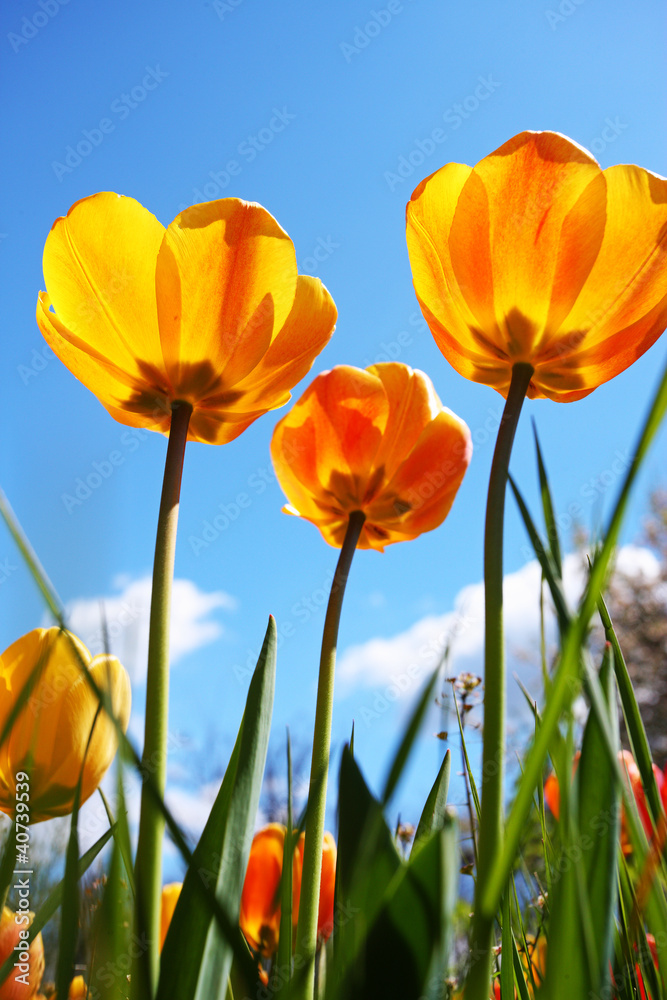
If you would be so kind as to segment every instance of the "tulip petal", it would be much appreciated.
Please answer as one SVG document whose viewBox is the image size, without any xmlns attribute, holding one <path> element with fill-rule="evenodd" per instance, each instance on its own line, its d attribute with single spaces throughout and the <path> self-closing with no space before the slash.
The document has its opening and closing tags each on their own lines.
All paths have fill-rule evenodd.
<svg viewBox="0 0 667 1000">
<path fill-rule="evenodd" d="M 66 216 L 56 220 L 45 244 L 43 266 L 47 288 L 58 319 L 68 334 L 66 338 L 81 352 L 101 356 L 117 369 L 137 378 L 141 373 L 139 362 L 161 366 L 162 358 L 158 334 L 155 288 L 155 262 L 165 229 L 155 217 L 135 200 L 109 192 L 103 192 L 76 202 Z M 76 354 L 70 353 L 66 362 L 75 375 L 87 384 L 77 365 Z M 41 331 L 57 354 L 59 345 L 50 341 L 48 327 Z"/>
<path fill-rule="evenodd" d="M 471 331 L 476 328 L 477 322 L 458 283 L 452 263 L 448 237 L 460 192 L 473 171 L 469 166 L 451 162 L 427 178 L 416 188 L 407 207 L 407 241 L 415 291 L 425 317 L 441 350 L 456 370 L 471 379 L 477 367 L 484 364 L 485 356 Z"/>
<path fill-rule="evenodd" d="M 41 292 L 38 298 L 36 319 L 43 336 L 56 355 L 99 400 L 116 420 L 129 426 L 144 427 L 168 433 L 172 411 L 163 402 L 171 393 L 165 380 L 160 386 L 157 371 L 153 377 L 154 392 L 152 398 L 142 374 L 133 375 L 119 367 L 85 341 L 73 335 L 50 308 L 51 303 L 48 294 Z M 144 401 L 143 406 L 135 406 L 133 401 L 142 396 Z"/>
<path fill-rule="evenodd" d="M 582 384 L 591 389 L 621 372 L 652 346 L 667 325 L 667 180 L 635 166 L 622 165 L 609 168 L 604 172 L 607 189 L 607 220 L 604 239 L 590 276 L 558 339 L 560 364 L 574 363 L 581 372 Z"/>
<path fill-rule="evenodd" d="M 380 447 L 374 459 L 375 468 L 383 470 L 383 481 L 389 481 L 405 457 L 417 443 L 426 425 L 435 418 L 442 408 L 430 379 L 418 370 L 413 370 L 408 366 L 381 362 L 366 369 L 372 374 L 376 375 L 381 381 L 388 399 L 388 420 L 384 430 Z"/>
<path fill-rule="evenodd" d="M 486 337 L 513 362 L 532 360 L 534 349 L 547 329 L 549 318 L 570 309 L 590 271 L 602 238 L 605 222 L 605 192 L 598 164 L 586 151 L 559 134 L 523 132 L 478 163 L 460 192 L 449 235 L 449 245 L 454 272 L 469 306 Z"/>
<path fill-rule="evenodd" d="M 292 308 L 284 325 L 254 370 L 234 387 L 239 394 L 238 407 L 245 409 L 253 409 L 261 402 L 276 399 L 271 408 L 282 405 L 290 399 L 290 389 L 302 379 L 311 368 L 316 356 L 323 350 L 333 334 L 337 316 L 336 307 L 328 291 L 318 278 L 298 275 L 296 293 Z"/>
<path fill-rule="evenodd" d="M 178 397 L 193 402 L 233 386 L 255 368 L 289 315 L 296 291 L 297 270 L 293 244 L 274 218 L 261 206 L 231 198 L 198 205 L 184 211 L 168 227 L 157 258 L 156 281 L 160 333 L 165 366 Z"/>
</svg>

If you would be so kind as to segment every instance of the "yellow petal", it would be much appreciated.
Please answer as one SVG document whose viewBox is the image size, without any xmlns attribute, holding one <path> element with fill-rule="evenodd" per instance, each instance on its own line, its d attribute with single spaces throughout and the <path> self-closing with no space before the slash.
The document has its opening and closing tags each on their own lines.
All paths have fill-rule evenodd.
<svg viewBox="0 0 667 1000">
<path fill-rule="evenodd" d="M 580 147 L 560 135 L 547 133 L 521 133 L 477 164 L 461 190 L 449 233 L 449 244 L 454 274 L 485 341 L 490 340 L 499 354 L 513 361 L 530 361 L 535 347 L 546 329 L 550 314 L 569 310 L 590 271 L 602 238 L 605 222 L 605 190 L 598 163 Z"/>
<path fill-rule="evenodd" d="M 233 390 L 207 396 L 195 410 L 191 419 L 189 438 L 220 444 L 233 440 L 256 419 L 271 409 L 284 405 L 291 398 L 290 390 L 311 368 L 314 360 L 331 337 L 336 321 L 336 308 L 328 292 L 318 279 L 298 275 L 296 297 L 285 323 L 257 365 L 247 377 L 236 384 Z"/>
<path fill-rule="evenodd" d="M 230 198 L 195 206 L 181 213 L 168 227 L 157 259 L 156 282 L 160 332 L 165 365 L 177 396 L 194 403 L 215 392 L 232 388 L 254 369 L 285 322 L 295 299 L 297 272 L 293 243 L 275 220 L 262 206 Z"/>
<path fill-rule="evenodd" d="M 158 333 L 155 288 L 155 262 L 165 229 L 154 216 L 133 199 L 108 192 L 102 192 L 75 203 L 66 216 L 56 220 L 45 244 L 43 265 L 48 295 L 70 343 L 85 354 L 103 358 L 118 370 L 136 377 L 141 375 L 140 362 L 161 366 L 162 360 Z M 84 380 L 76 369 L 75 354 L 66 362 L 76 376 Z M 57 354 L 58 344 L 52 346 Z M 43 331 L 48 341 L 48 330 Z"/>
</svg>

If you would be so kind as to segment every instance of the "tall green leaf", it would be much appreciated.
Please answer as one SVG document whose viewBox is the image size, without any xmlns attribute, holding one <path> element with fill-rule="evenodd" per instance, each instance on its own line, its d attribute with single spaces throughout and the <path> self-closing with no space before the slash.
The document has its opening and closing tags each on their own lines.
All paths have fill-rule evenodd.
<svg viewBox="0 0 667 1000">
<path fill-rule="evenodd" d="M 275 685 L 276 641 L 275 621 L 271 616 L 260 656 L 251 682 L 244 713 L 235 747 L 219 792 L 187 872 L 162 953 L 157 1000 L 225 1000 L 234 949 L 231 942 L 223 937 L 202 892 L 202 885 L 215 886 L 216 896 L 233 927 L 235 927 L 256 815 L 267 750 Z M 237 950 L 240 944 L 241 931 L 235 930 Z"/>
</svg>

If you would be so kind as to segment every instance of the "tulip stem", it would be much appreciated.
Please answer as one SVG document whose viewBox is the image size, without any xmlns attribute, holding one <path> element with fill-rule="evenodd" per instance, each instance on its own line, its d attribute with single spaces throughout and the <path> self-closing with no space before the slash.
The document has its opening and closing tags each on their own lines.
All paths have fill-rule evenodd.
<svg viewBox="0 0 667 1000">
<path fill-rule="evenodd" d="M 493 935 L 495 914 L 484 912 L 481 905 L 494 861 L 502 846 L 503 836 L 504 754 L 505 726 L 505 674 L 503 620 L 503 545 L 505 497 L 511 451 L 521 410 L 534 369 L 529 363 L 515 363 L 492 462 L 487 499 L 484 548 L 485 622 L 485 684 L 481 811 L 478 839 L 478 857 L 474 912 L 472 926 L 470 964 L 465 993 L 466 1000 L 487 1000 L 490 994 Z"/>
<path fill-rule="evenodd" d="M 356 511 L 350 514 L 347 530 L 333 580 L 324 625 L 318 683 L 309 792 L 305 828 L 304 854 L 296 948 L 296 967 L 305 969 L 296 984 L 298 1000 L 310 1000 L 314 997 L 315 955 L 316 951 L 320 887 L 330 747 L 337 640 L 343 599 L 352 560 L 365 518 L 364 512 Z"/>
<path fill-rule="evenodd" d="M 142 776 L 151 778 L 156 790 L 164 797 L 166 781 L 169 675 L 170 608 L 183 460 L 192 406 L 187 403 L 173 403 L 171 423 L 158 520 L 153 572 L 149 635 L 144 746 L 141 765 Z M 149 1000 L 154 996 L 158 980 L 162 866 L 162 846 L 165 819 L 143 781 L 138 841 L 135 865 L 136 901 L 136 931 L 139 940 L 147 941 L 147 947 L 136 960 L 132 975 L 132 992 L 134 997 Z"/>
</svg>

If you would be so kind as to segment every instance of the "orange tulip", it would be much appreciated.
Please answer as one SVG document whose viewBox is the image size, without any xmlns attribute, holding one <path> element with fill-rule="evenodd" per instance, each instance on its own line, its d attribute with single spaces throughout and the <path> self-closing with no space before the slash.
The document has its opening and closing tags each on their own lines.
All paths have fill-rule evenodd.
<svg viewBox="0 0 667 1000">
<path fill-rule="evenodd" d="M 105 191 L 74 203 L 67 216 L 57 219 L 46 241 L 43 264 L 48 293 L 39 293 L 36 320 L 50 347 L 119 422 L 168 433 L 172 404 L 183 400 L 194 406 L 187 439 L 221 444 L 233 440 L 260 415 L 287 402 L 292 387 L 304 376 L 333 333 L 337 313 L 330 295 L 318 279 L 298 275 L 293 242 L 262 206 L 231 198 L 193 206 L 182 212 L 166 229 L 136 200 Z"/>
<path fill-rule="evenodd" d="M 653 836 L 653 825 L 646 801 L 640 771 L 630 751 L 622 750 L 618 754 L 625 780 L 634 796 L 637 807 L 647 838 L 650 842 Z M 553 771 L 548 777 L 544 786 L 544 794 L 545 800 L 555 818 L 559 819 L 560 803 L 560 792 L 558 779 Z M 624 806 L 621 806 L 621 845 L 624 854 L 628 855 L 632 853 L 631 841 L 628 833 Z M 664 801 L 667 787 L 664 782 L 664 776 L 653 763 L 653 772 Z M 578 765 L 581 754 L 578 751 L 573 760 L 573 775 Z"/>
<path fill-rule="evenodd" d="M 382 551 L 387 544 L 412 539 L 440 525 L 448 513 L 469 462 L 472 448 L 470 434 L 464 422 L 441 404 L 427 375 L 398 363 L 384 363 L 363 370 L 343 365 L 318 376 L 291 410 L 276 426 L 271 447 L 276 476 L 291 503 L 283 509 L 313 522 L 330 545 L 342 547 L 350 513 L 361 510 L 366 516 L 357 547 Z"/>
<path fill-rule="evenodd" d="M 162 891 L 161 902 L 160 943 L 160 950 L 162 949 L 182 887 L 182 883 L 172 883 L 164 886 Z"/>
<path fill-rule="evenodd" d="M 281 824 L 272 823 L 261 829 L 253 838 L 242 894 L 239 923 L 251 947 L 265 957 L 269 957 L 277 951 L 280 927 L 280 887 L 286 830 Z M 318 935 L 326 941 L 333 928 L 333 901 L 334 897 L 336 852 L 335 841 L 329 832 L 324 837 L 318 927 Z M 293 857 L 292 880 L 292 922 L 295 927 L 298 919 L 303 861 L 304 834 L 302 834 L 295 848 Z"/>
<path fill-rule="evenodd" d="M 129 676 L 114 656 L 100 655 L 93 658 L 78 638 L 53 628 L 35 629 L 14 642 L 0 657 L 0 733 L 28 681 L 40 665 L 39 674 L 0 751 L 0 811 L 34 823 L 72 812 L 75 791 L 82 768 L 81 804 L 94 793 L 113 759 L 117 748 L 116 728 L 104 711 L 98 711 L 99 702 L 83 674 L 80 664 L 87 668 L 99 688 L 108 692 L 115 716 L 125 731 L 129 720 L 131 699 Z"/>
<path fill-rule="evenodd" d="M 33 914 L 18 914 L 22 922 L 17 923 L 17 915 L 5 905 L 0 918 L 0 966 L 4 963 L 8 956 L 14 954 L 15 967 L 0 987 L 0 1000 L 28 1000 L 34 996 L 39 988 L 45 968 L 44 952 L 41 933 L 36 936 L 29 947 L 24 947 Z M 24 918 L 28 919 L 28 923 L 24 922 Z"/>
<path fill-rule="evenodd" d="M 527 396 L 564 402 L 581 398 L 628 367 L 653 344 L 667 324 L 667 180 L 633 165 L 614 166 L 603 171 L 588 151 L 555 132 L 522 132 L 473 167 L 450 162 L 418 185 L 407 207 L 407 238 L 415 289 L 423 313 L 442 353 L 460 374 L 507 394 L 514 364 L 524 361 L 534 369 Z"/>
<path fill-rule="evenodd" d="M 324 837 L 318 915 L 318 940 L 327 941 L 333 930 L 334 912 L 335 878 L 337 851 L 335 841 L 331 833 L 325 832 Z M 303 864 L 305 840 L 305 834 L 302 833 L 297 844 L 297 852 L 299 860 L 299 889 Z M 299 907 L 297 895 L 297 904 L 293 908 L 293 924 L 297 924 Z"/>
</svg>

